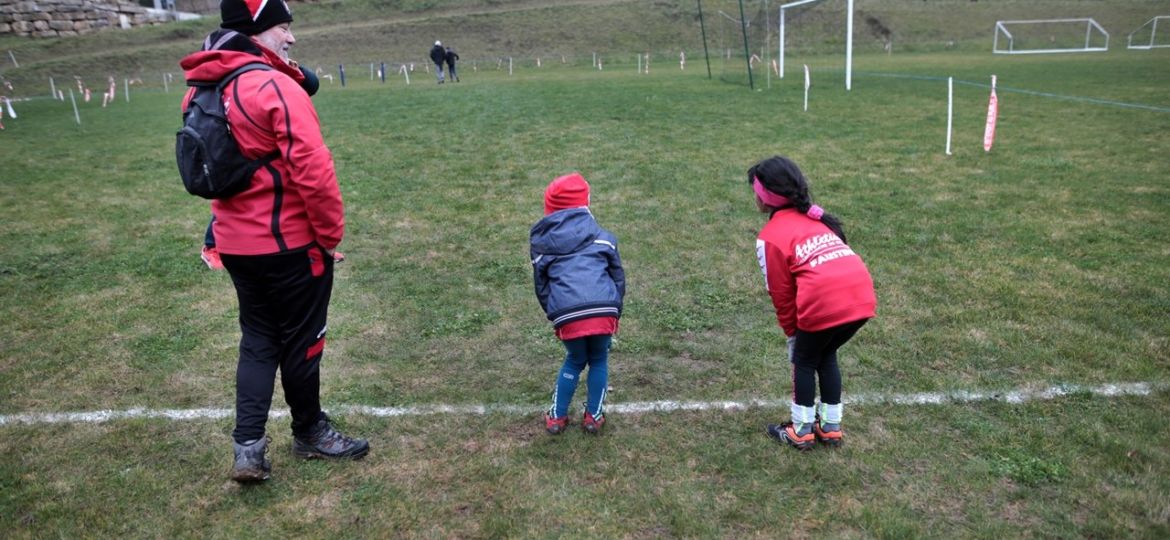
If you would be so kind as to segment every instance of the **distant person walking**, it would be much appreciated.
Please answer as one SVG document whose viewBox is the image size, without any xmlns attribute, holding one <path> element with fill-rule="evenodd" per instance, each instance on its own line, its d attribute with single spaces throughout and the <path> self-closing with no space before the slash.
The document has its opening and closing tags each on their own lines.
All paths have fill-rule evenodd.
<svg viewBox="0 0 1170 540">
<path fill-rule="evenodd" d="M 456 63 L 459 59 L 459 55 L 449 46 L 445 49 L 445 60 L 447 65 L 449 78 L 452 82 L 459 82 L 456 70 Z"/>
<path fill-rule="evenodd" d="M 446 53 L 440 41 L 436 40 L 432 48 L 428 54 L 435 65 L 435 70 L 438 84 L 443 84 L 444 80 L 444 67 L 443 65 L 446 59 Z"/>
<path fill-rule="evenodd" d="M 247 64 L 262 63 L 270 69 L 244 72 L 224 88 L 224 95 L 232 97 L 226 115 L 242 154 L 253 159 L 279 152 L 278 156 L 255 173 L 248 189 L 229 198 L 212 200 L 213 234 L 218 252 L 237 292 L 241 335 L 235 381 L 236 408 L 231 479 L 242 483 L 269 479 L 267 424 L 278 370 L 291 415 L 292 455 L 302 458 L 358 459 L 369 453 L 368 441 L 348 437 L 336 431 L 320 405 L 320 364 L 325 348 L 326 322 L 333 281 L 334 251 L 345 235 L 344 208 L 331 154 L 323 141 L 318 117 L 305 86 L 305 73 L 289 60 L 289 49 L 296 41 L 291 31 L 292 14 L 284 1 L 222 0 L 221 5 L 222 26 L 205 38 L 202 50 L 190 54 L 180 62 L 188 81 L 218 81 Z"/>
<path fill-rule="evenodd" d="M 794 162 L 781 156 L 775 156 L 751 166 L 746 177 L 754 192 L 757 208 L 770 217 L 756 239 L 756 253 L 779 324 L 787 338 L 788 352 L 793 372 L 791 421 L 767 426 L 768 435 L 799 450 L 809 450 L 818 442 L 837 447 L 843 442 L 842 421 L 842 381 L 836 352 L 875 314 L 876 300 L 872 279 L 863 261 L 848 245 L 839 220 L 812 202 L 807 180 Z M 816 394 L 819 381 L 820 407 L 816 407 Z"/>
<path fill-rule="evenodd" d="M 555 382 L 552 405 L 544 415 L 546 432 L 556 435 L 564 431 L 568 423 L 568 409 L 583 370 L 588 366 L 586 406 L 581 427 L 589 434 L 598 434 L 605 421 L 603 407 L 608 385 L 608 355 L 612 337 L 617 332 L 625 291 L 625 276 L 614 235 L 598 225 L 590 210 L 590 186 L 578 172 L 556 178 L 546 189 L 544 217 L 530 229 L 530 253 L 537 298 L 567 352 Z"/>
</svg>

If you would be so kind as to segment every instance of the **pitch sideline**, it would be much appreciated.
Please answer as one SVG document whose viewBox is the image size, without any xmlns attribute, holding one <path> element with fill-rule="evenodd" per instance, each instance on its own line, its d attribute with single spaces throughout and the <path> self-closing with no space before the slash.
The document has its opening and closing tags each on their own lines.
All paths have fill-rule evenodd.
<svg viewBox="0 0 1170 540">
<path fill-rule="evenodd" d="M 1053 399 L 1074 394 L 1089 394 L 1102 397 L 1143 396 L 1167 389 L 1170 385 L 1163 382 L 1139 382 L 1095 385 L 1062 384 L 1041 388 L 1024 388 L 1008 391 L 965 391 L 898 394 L 862 393 L 845 396 L 848 404 L 936 405 L 985 401 L 995 401 L 1014 404 Z M 129 419 L 164 419 L 182 421 L 231 418 L 235 411 L 229 408 L 161 409 L 131 408 L 133 409 L 50 413 L 24 413 L 0 415 L 0 426 L 54 424 L 94 424 Z M 379 407 L 359 405 L 343 405 L 330 408 L 340 413 L 382 417 L 399 417 L 444 414 L 525 414 L 539 412 L 541 405 L 498 404 L 494 405 L 425 405 L 406 407 Z M 606 407 L 608 412 L 623 414 L 636 414 L 658 412 L 719 410 L 736 411 L 754 408 L 783 408 L 789 406 L 789 400 L 752 399 L 744 401 L 661 401 L 614 403 Z M 288 409 L 273 409 L 270 418 L 288 417 Z"/>
</svg>

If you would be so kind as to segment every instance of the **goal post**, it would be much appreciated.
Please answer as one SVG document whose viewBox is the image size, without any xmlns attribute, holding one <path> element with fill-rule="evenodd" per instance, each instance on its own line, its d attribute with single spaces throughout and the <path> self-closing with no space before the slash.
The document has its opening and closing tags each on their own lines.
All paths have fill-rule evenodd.
<svg viewBox="0 0 1170 540">
<path fill-rule="evenodd" d="M 1163 25 L 1170 24 L 1170 16 L 1156 16 L 1128 35 L 1127 44 L 1127 49 L 1147 50 L 1157 48 L 1170 48 L 1170 38 L 1165 37 L 1169 32 L 1163 31 L 1163 39 L 1159 43 L 1158 28 L 1160 20 Z M 1146 31 L 1149 35 L 1148 40 L 1144 39 Z M 1135 45 L 1134 39 L 1136 35 L 1139 40 Z"/>
<path fill-rule="evenodd" d="M 996 22 L 993 43 L 993 54 L 1041 54 L 1083 52 L 1102 52 L 1108 50 L 1109 36 L 1108 32 L 1092 18 L 1068 18 L 1064 19 L 1019 20 L 1002 20 Z"/>
<path fill-rule="evenodd" d="M 823 0 L 798 0 L 784 4 L 779 7 L 778 21 L 778 66 L 779 78 L 783 79 L 785 74 L 785 67 L 786 25 L 785 21 L 786 10 L 817 2 Z M 854 0 L 847 0 L 845 17 L 846 21 L 845 40 L 846 44 L 845 79 L 846 90 L 851 90 L 852 59 L 853 45 L 853 22 Z"/>
</svg>

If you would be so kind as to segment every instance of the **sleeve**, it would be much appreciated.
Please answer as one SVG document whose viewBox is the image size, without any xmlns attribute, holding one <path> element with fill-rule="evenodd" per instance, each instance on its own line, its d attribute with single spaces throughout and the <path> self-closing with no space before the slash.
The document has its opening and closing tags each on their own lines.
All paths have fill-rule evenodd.
<svg viewBox="0 0 1170 540">
<path fill-rule="evenodd" d="M 608 256 L 609 265 L 607 270 L 611 278 L 615 283 L 620 300 L 624 301 L 626 289 L 626 283 L 624 271 L 619 251 L 617 247 L 617 242 L 614 238 L 612 251 L 607 252 Z"/>
<path fill-rule="evenodd" d="M 795 299 L 796 292 L 794 278 L 790 272 L 787 257 L 779 248 L 761 239 L 757 239 L 756 244 L 757 258 L 765 279 L 766 288 L 771 298 L 779 324 L 786 336 L 793 336 L 797 329 L 797 313 Z"/>
<path fill-rule="evenodd" d="M 290 77 L 274 77 L 272 81 L 278 98 L 278 103 L 269 112 L 278 148 L 290 168 L 289 186 L 297 191 L 305 201 L 309 221 L 314 230 L 317 244 L 328 250 L 334 250 L 343 239 L 345 222 L 343 204 L 331 152 L 324 144 L 318 116 L 306 92 Z"/>
<path fill-rule="evenodd" d="M 533 267 L 534 292 L 544 312 L 548 314 L 548 299 L 550 292 L 550 287 L 548 275 L 548 257 L 535 253 L 535 251 L 530 251 L 531 262 Z"/>
</svg>

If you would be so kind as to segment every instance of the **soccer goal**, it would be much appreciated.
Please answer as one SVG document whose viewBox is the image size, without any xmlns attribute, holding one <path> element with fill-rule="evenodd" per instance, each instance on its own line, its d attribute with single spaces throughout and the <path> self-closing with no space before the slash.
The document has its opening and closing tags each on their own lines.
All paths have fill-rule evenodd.
<svg viewBox="0 0 1170 540">
<path fill-rule="evenodd" d="M 1158 30 L 1159 21 L 1163 21 L 1163 24 L 1170 23 L 1170 16 L 1158 16 L 1151 19 L 1128 36 L 1127 45 L 1127 49 L 1133 49 L 1146 50 L 1156 48 L 1166 48 L 1170 47 L 1170 32 L 1164 31 L 1159 37 Z M 1137 39 L 1135 44 L 1135 36 Z"/>
<path fill-rule="evenodd" d="M 1082 52 L 1099 52 L 1108 50 L 1109 34 L 1092 18 L 997 21 L 993 43 L 993 54 L 1040 54 Z"/>
<path fill-rule="evenodd" d="M 790 11 L 823 0 L 798 0 L 783 4 L 779 7 L 778 22 L 778 70 L 780 78 L 784 78 L 785 73 L 786 39 L 786 20 Z M 845 82 L 846 90 L 851 90 L 853 39 L 853 24 L 854 0 L 847 0 L 844 17 L 845 21 L 844 40 L 846 44 L 845 49 Z"/>
</svg>

